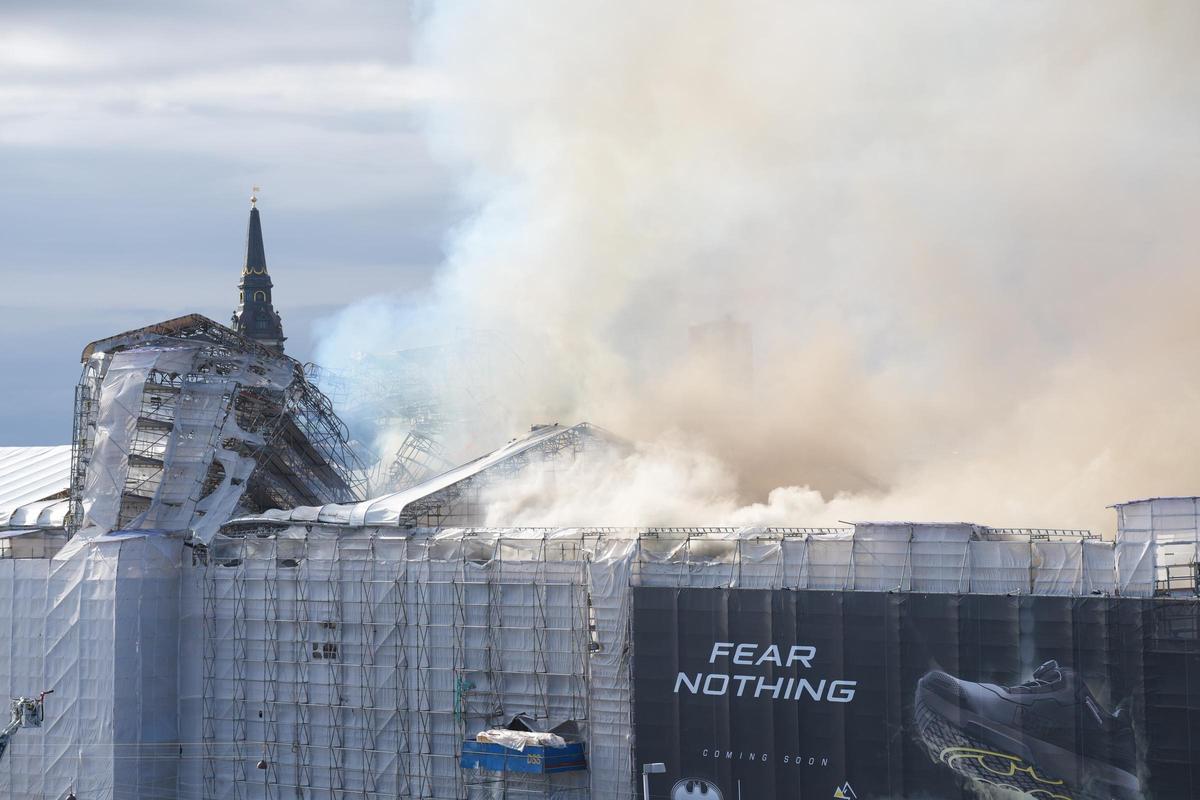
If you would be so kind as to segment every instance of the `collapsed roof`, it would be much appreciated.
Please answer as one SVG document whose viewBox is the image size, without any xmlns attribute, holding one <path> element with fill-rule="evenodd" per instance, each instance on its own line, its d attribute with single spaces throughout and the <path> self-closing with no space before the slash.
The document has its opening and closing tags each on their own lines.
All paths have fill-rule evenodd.
<svg viewBox="0 0 1200 800">
<path fill-rule="evenodd" d="M 93 535 L 115 530 L 148 529 L 188 533 L 205 542 L 230 515 L 305 504 L 347 502 L 359 499 L 364 470 L 348 444 L 348 434 L 329 401 L 308 379 L 302 364 L 195 313 L 92 342 L 82 351 L 83 373 L 76 391 L 69 527 Z"/>
<path fill-rule="evenodd" d="M 594 447 L 615 446 L 620 440 L 603 430 L 585 422 L 567 428 L 557 424 L 536 426 L 527 434 L 492 452 L 403 490 L 355 503 L 339 503 L 270 510 L 262 514 L 233 520 L 232 525 L 257 524 L 268 522 L 320 523 L 355 526 L 434 527 L 483 524 L 482 492 L 486 487 L 516 474 L 533 462 L 545 464 L 569 463 L 582 453 Z"/>
</svg>

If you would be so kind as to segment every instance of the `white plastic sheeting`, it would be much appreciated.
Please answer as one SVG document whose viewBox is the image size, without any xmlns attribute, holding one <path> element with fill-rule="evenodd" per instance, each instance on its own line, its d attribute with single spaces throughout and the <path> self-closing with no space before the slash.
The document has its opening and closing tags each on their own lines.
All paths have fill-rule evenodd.
<svg viewBox="0 0 1200 800">
<path fill-rule="evenodd" d="M 271 796 L 335 797 L 340 790 L 368 797 L 480 798 L 493 796 L 634 799 L 636 770 L 632 748 L 631 656 L 628 637 L 632 586 L 656 586 L 1077 594 L 1115 589 L 1113 547 L 1097 540 L 1022 538 L 967 524 L 937 525 L 899 523 L 803 533 L 756 528 L 720 531 L 593 529 L 402 529 L 307 525 L 274 530 L 274 538 L 217 538 L 205 563 L 185 570 L 185 618 L 205 627 L 203 642 L 186 644 L 182 727 L 204 744 L 185 747 L 180 793 L 193 797 L 261 797 L 264 781 Z M 587 742 L 589 773 L 534 779 L 457 768 L 460 742 L 521 712 L 552 726 L 574 718 Z M 262 758 L 267 774 L 253 768 Z"/>
<path fill-rule="evenodd" d="M 101 401 L 97 416 L 94 443 L 90 452 L 81 503 L 83 514 L 80 535 L 91 537 L 111 531 L 118 527 L 122 498 L 129 471 L 129 460 L 132 443 L 138 422 L 145 382 L 160 360 L 165 360 L 167 353 L 159 350 L 121 352 L 111 359 L 101 385 Z M 170 350 L 171 356 L 177 357 L 179 353 Z"/>
<path fill-rule="evenodd" d="M 65 524 L 65 517 L 69 510 L 69 500 L 47 500 L 30 503 L 17 507 L 9 516 L 7 527 L 12 528 L 53 528 L 62 529 Z"/>
<path fill-rule="evenodd" d="M 523 731 L 500 728 L 492 728 L 478 733 L 475 737 L 476 742 L 498 744 L 515 751 L 524 751 L 527 746 L 536 746 L 560 748 L 565 746 L 566 742 L 562 737 L 552 733 Z"/>
<path fill-rule="evenodd" d="M 94 444 L 87 458 L 87 473 L 82 494 L 83 524 L 80 534 L 89 539 L 118 528 L 132 460 L 143 454 L 163 464 L 148 508 L 122 526 L 126 529 L 189 531 L 201 542 L 208 542 L 237 507 L 256 462 L 242 453 L 264 444 L 260 436 L 240 429 L 234 409 L 238 387 L 284 389 L 292 379 L 292 365 L 284 360 L 267 361 L 250 353 L 228 353 L 216 364 L 202 342 L 121 351 L 111 356 L 93 356 L 110 359 L 101 384 Z M 170 429 L 148 453 L 135 452 L 135 436 L 138 432 L 146 384 L 152 372 L 192 376 L 182 384 L 169 420 Z M 214 462 L 221 467 L 221 480 L 214 490 L 204 495 L 200 490 Z"/>
<path fill-rule="evenodd" d="M 1157 589 L 1166 592 L 1177 591 L 1190 592 L 1196 590 L 1197 578 L 1194 564 L 1200 560 L 1200 499 L 1193 497 L 1168 497 L 1134 501 L 1115 506 L 1118 514 L 1117 565 L 1120 594 L 1148 594 Z"/>
<path fill-rule="evenodd" d="M 552 726 L 572 719 L 587 724 L 586 663 L 589 643 L 585 567 L 576 537 L 444 531 L 414 539 L 397 536 L 340 536 L 318 529 L 291 529 L 275 539 L 217 539 L 200 571 L 199 596 L 188 589 L 189 601 L 203 604 L 200 747 L 187 747 L 184 760 L 196 758 L 203 766 L 180 785 L 181 796 L 216 798 L 258 796 L 264 783 L 288 796 L 333 797 L 345 790 L 357 796 L 434 798 L 493 797 L 497 776 L 460 770 L 457 760 L 462 741 L 502 719 L 525 713 Z M 506 779 L 507 796 L 585 798 L 587 773 L 568 773 L 547 778 Z M 195 701 L 187 697 L 181 707 L 196 711 Z"/>
<path fill-rule="evenodd" d="M 990 529 L 968 524 L 860 523 L 853 529 L 799 534 L 774 532 L 770 529 L 748 529 L 708 532 L 682 530 L 643 537 L 637 567 L 639 578 L 650 586 L 730 586 L 801 589 L 1075 595 L 1117 590 L 1113 544 L 1101 540 L 1065 537 L 1053 540 L 990 533 Z"/>
<path fill-rule="evenodd" d="M 1101 594 L 1118 594 L 1118 574 L 1116 560 L 1116 549 L 1113 542 L 1105 541 L 1089 540 L 1083 542 L 1083 582 L 1079 593 L 1084 595 Z"/>
<path fill-rule="evenodd" d="M 41 447 L 0 447 L 0 527 L 12 527 L 61 526 L 61 520 L 66 510 L 66 501 L 48 499 L 67 491 L 70 485 L 71 446 L 66 445 Z M 45 522 L 39 522 L 39 517 L 46 511 Z M 58 524 L 54 526 L 53 519 L 58 519 Z M 60 513 L 55 507 L 62 508 Z"/>
<path fill-rule="evenodd" d="M 1118 581 L 1120 548 L 1103 541 L 999 535 L 979 526 L 888 523 L 839 530 L 403 529 L 295 524 L 234 538 L 219 536 L 193 560 L 177 539 L 138 532 L 74 539 L 54 560 L 0 561 L 0 606 L 10 608 L 7 654 L 0 658 L 0 683 L 13 697 L 51 688 L 44 727 L 19 732 L 0 771 L 0 798 L 63 796 L 69 788 L 86 798 L 223 798 L 290 797 L 537 798 L 635 800 L 637 767 L 633 762 L 631 589 L 638 586 L 1081 594 L 1137 588 Z M 548 728 L 573 719 L 587 744 L 588 772 L 525 778 L 458 768 L 461 741 L 519 714 L 529 714 Z M 1153 529 L 1134 532 L 1150 542 Z"/>
<path fill-rule="evenodd" d="M 242 489 L 232 490 L 243 485 L 255 466 L 254 460 L 221 446 L 232 410 L 236 386 L 234 382 L 188 382 L 181 390 L 176 402 L 174 423 L 164 451 L 164 477 L 157 489 L 149 509 L 127 527 L 166 530 L 191 530 L 202 541 L 209 541 L 222 521 L 229 517 L 241 496 Z M 222 466 L 223 481 L 210 495 L 200 498 L 199 488 L 214 458 Z"/>
<path fill-rule="evenodd" d="M 632 694 L 632 654 L 629 640 L 632 610 L 631 594 L 627 588 L 633 583 L 633 563 L 640 546 L 636 539 L 606 538 L 603 547 L 598 548 L 587 562 L 587 577 L 595 625 L 593 651 L 590 658 L 588 748 L 591 799 L 608 798 L 623 800 L 631 797 L 631 787 L 634 781 Z"/>
<path fill-rule="evenodd" d="M 912 526 L 910 553 L 912 567 L 911 590 L 919 592 L 966 592 L 970 583 L 969 562 L 968 558 L 971 539 L 976 535 L 975 526 L 962 524 L 953 526 L 933 525 Z"/>
<path fill-rule="evenodd" d="M 177 785 L 176 658 L 178 643 L 178 542 L 140 535 L 107 537 L 76 545 L 58 559 L 0 560 L 0 604 L 12 612 L 6 619 L 9 646 L 0 662 L 0 684 L 10 697 L 54 689 L 46 704 L 43 727 L 21 729 L 15 736 L 0 768 L 0 798 L 63 797 L 72 789 L 81 798 L 161 798 L 173 794 Z"/>
</svg>

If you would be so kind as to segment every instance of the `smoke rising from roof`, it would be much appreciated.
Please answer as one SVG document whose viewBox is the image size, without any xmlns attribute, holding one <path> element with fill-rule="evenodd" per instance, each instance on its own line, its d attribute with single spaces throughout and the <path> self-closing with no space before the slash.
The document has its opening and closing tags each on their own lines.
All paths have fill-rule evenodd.
<svg viewBox="0 0 1200 800">
<path fill-rule="evenodd" d="M 425 21 L 421 58 L 453 86 L 452 99 L 431 110 L 427 134 L 479 211 L 450 237 L 446 262 L 431 295 L 384 326 L 414 344 L 458 327 L 502 331 L 528 362 L 514 400 L 514 422 L 587 419 L 640 442 L 636 455 L 607 474 L 535 486 L 542 497 L 511 497 L 498 522 L 571 524 L 781 522 L 804 526 L 849 518 L 973 519 L 994 524 L 1111 527 L 1104 504 L 1142 495 L 1200 492 L 1200 434 L 1192 421 L 1200 384 L 1193 355 L 1200 328 L 1194 306 L 1200 181 L 1199 7 L 1190 2 L 1094 3 L 1085 15 L 1042 4 L 873 3 L 665 2 L 638 6 L 529 0 L 519 11 L 474 3 L 438 6 Z M 753 330 L 753 362 L 749 369 L 687 347 L 691 327 L 728 316 Z M 349 325 L 333 325 L 320 357 L 336 364 L 347 352 L 396 347 L 397 337 L 367 342 Z"/>
</svg>

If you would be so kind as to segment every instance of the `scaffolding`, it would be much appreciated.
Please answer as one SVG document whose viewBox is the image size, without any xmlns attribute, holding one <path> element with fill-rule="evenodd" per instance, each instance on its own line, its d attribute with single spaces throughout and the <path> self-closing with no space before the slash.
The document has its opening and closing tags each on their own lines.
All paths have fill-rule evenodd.
<svg viewBox="0 0 1200 800">
<path fill-rule="evenodd" d="M 1165 497 L 1131 501 L 1113 506 L 1118 513 L 1118 540 L 1125 544 L 1123 558 L 1125 571 L 1138 575 L 1139 590 L 1148 593 L 1152 590 L 1158 596 L 1200 596 L 1200 497 Z"/>
<path fill-rule="evenodd" d="M 402 490 L 357 503 L 337 503 L 269 511 L 260 516 L 239 517 L 227 523 L 235 527 L 245 522 L 253 526 L 263 517 L 276 521 L 360 523 L 385 524 L 400 527 L 456 527 L 485 525 L 490 504 L 509 482 L 531 466 L 553 473 L 574 464 L 580 457 L 592 452 L 625 447 L 625 443 L 603 430 L 587 423 L 572 426 L 536 425 L 524 436 L 515 439 L 499 449 Z"/>
<path fill-rule="evenodd" d="M 440 440 L 437 430 L 430 423 L 410 429 L 387 470 L 386 477 L 373 484 L 379 493 L 397 492 L 416 485 L 454 466 L 446 459 L 444 443 Z"/>
<path fill-rule="evenodd" d="M 458 756 L 463 740 L 524 714 L 549 728 L 570 721 L 583 730 L 588 724 L 587 662 L 591 651 L 586 564 L 576 543 L 556 543 L 540 536 L 509 540 L 484 536 L 290 538 L 286 535 L 219 537 L 198 560 L 204 583 L 203 797 L 588 798 L 586 774 L 518 776 L 459 769 Z"/>
<path fill-rule="evenodd" d="M 632 587 L 725 588 L 1074 596 L 1136 594 L 1137 582 L 1123 583 L 1115 553 L 1119 543 L 1102 541 L 1085 531 L 997 528 L 967 524 L 862 523 L 836 528 L 646 528 L 502 529 L 332 525 L 264 520 L 232 524 L 196 559 L 204 584 L 203 797 L 399 797 L 452 799 L 545 797 L 632 800 L 634 795 L 629 608 Z M 546 729 L 566 723 L 586 744 L 589 772 L 530 776 L 458 766 L 464 740 L 525 713 Z"/>
<path fill-rule="evenodd" d="M 446 469 L 474 453 L 500 445 L 495 432 L 509 430 L 513 421 L 504 399 L 519 382 L 522 365 L 519 358 L 495 336 L 476 332 L 445 344 L 404 349 L 389 353 L 362 355 L 342 369 L 307 368 L 312 381 L 332 397 L 351 426 L 354 438 L 374 453 L 372 495 L 402 490 Z"/>
<path fill-rule="evenodd" d="M 62 548 L 67 538 L 65 531 L 33 529 L 31 530 L 14 530 L 0 532 L 0 559 L 37 559 L 50 558 Z"/>
<path fill-rule="evenodd" d="M 15 686 L 37 680 L 62 691 L 43 733 L 13 743 L 13 775 L 0 780 L 0 796 L 53 795 L 70 785 L 94 795 L 155 800 L 166 795 L 211 800 L 364 798 L 632 800 L 636 797 L 633 737 L 631 602 L 636 587 L 1023 595 L 1144 597 L 1155 648 L 1192 654 L 1197 638 L 1195 602 L 1152 596 L 1136 535 L 1131 542 L 964 524 L 862 523 L 836 528 L 690 528 L 452 529 L 264 519 L 228 524 L 208 543 L 150 532 L 75 538 L 58 559 L 0 559 L 0 595 L 13 609 L 13 649 L 0 663 L 0 680 Z M 461 767 L 463 743 L 520 715 L 536 727 L 576 734 L 586 747 L 587 770 L 548 775 Z"/>
<path fill-rule="evenodd" d="M 348 444 L 348 434 L 329 401 L 308 379 L 298 363 L 201 317 L 194 315 L 89 344 L 76 396 L 73 430 L 69 529 L 72 534 L 87 525 L 94 531 L 127 529 L 192 530 L 207 538 L 237 509 L 256 511 L 309 503 L 351 501 L 362 496 L 366 472 Z"/>
<path fill-rule="evenodd" d="M 585 422 L 571 427 L 554 426 L 534 426 L 527 438 L 528 446 L 522 446 L 522 439 L 513 443 L 509 453 L 477 471 L 470 471 L 442 488 L 426 493 L 420 493 L 420 484 L 415 488 L 416 495 L 400 510 L 400 524 L 409 527 L 442 527 L 477 526 L 485 524 L 490 493 L 515 478 L 532 465 L 551 470 L 567 467 L 590 450 L 613 446 L 615 442 L 607 433 Z"/>
</svg>

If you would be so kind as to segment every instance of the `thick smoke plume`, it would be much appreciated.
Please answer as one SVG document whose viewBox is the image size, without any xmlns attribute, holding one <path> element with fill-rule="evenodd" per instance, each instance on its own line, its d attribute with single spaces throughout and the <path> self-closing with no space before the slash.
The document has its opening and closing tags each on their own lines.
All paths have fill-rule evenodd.
<svg viewBox="0 0 1200 800">
<path fill-rule="evenodd" d="M 429 141 L 456 170 L 477 213 L 453 234 L 437 284 L 419 310 L 399 306 L 381 342 L 351 337 L 362 321 L 333 328 L 321 356 L 335 365 L 346 353 L 416 343 L 462 328 L 500 331 L 525 360 L 522 381 L 510 391 L 513 423 L 587 419 L 638 442 L 634 456 L 554 480 L 532 477 L 527 492 L 506 495 L 494 508 L 495 522 L 577 524 L 670 523 L 811 525 L 856 518 L 966 519 L 997 525 L 1112 528 L 1105 504 L 1141 496 L 1200 492 L 1197 278 L 1200 207 L 1200 6 L 1192 2 L 1057 4 L 993 3 L 601 2 L 527 1 L 516 6 L 468 3 L 435 6 L 424 23 L 423 57 L 455 90 L 428 115 Z M 688 345 L 691 327 L 728 317 L 751 327 L 753 365 Z"/>
</svg>

